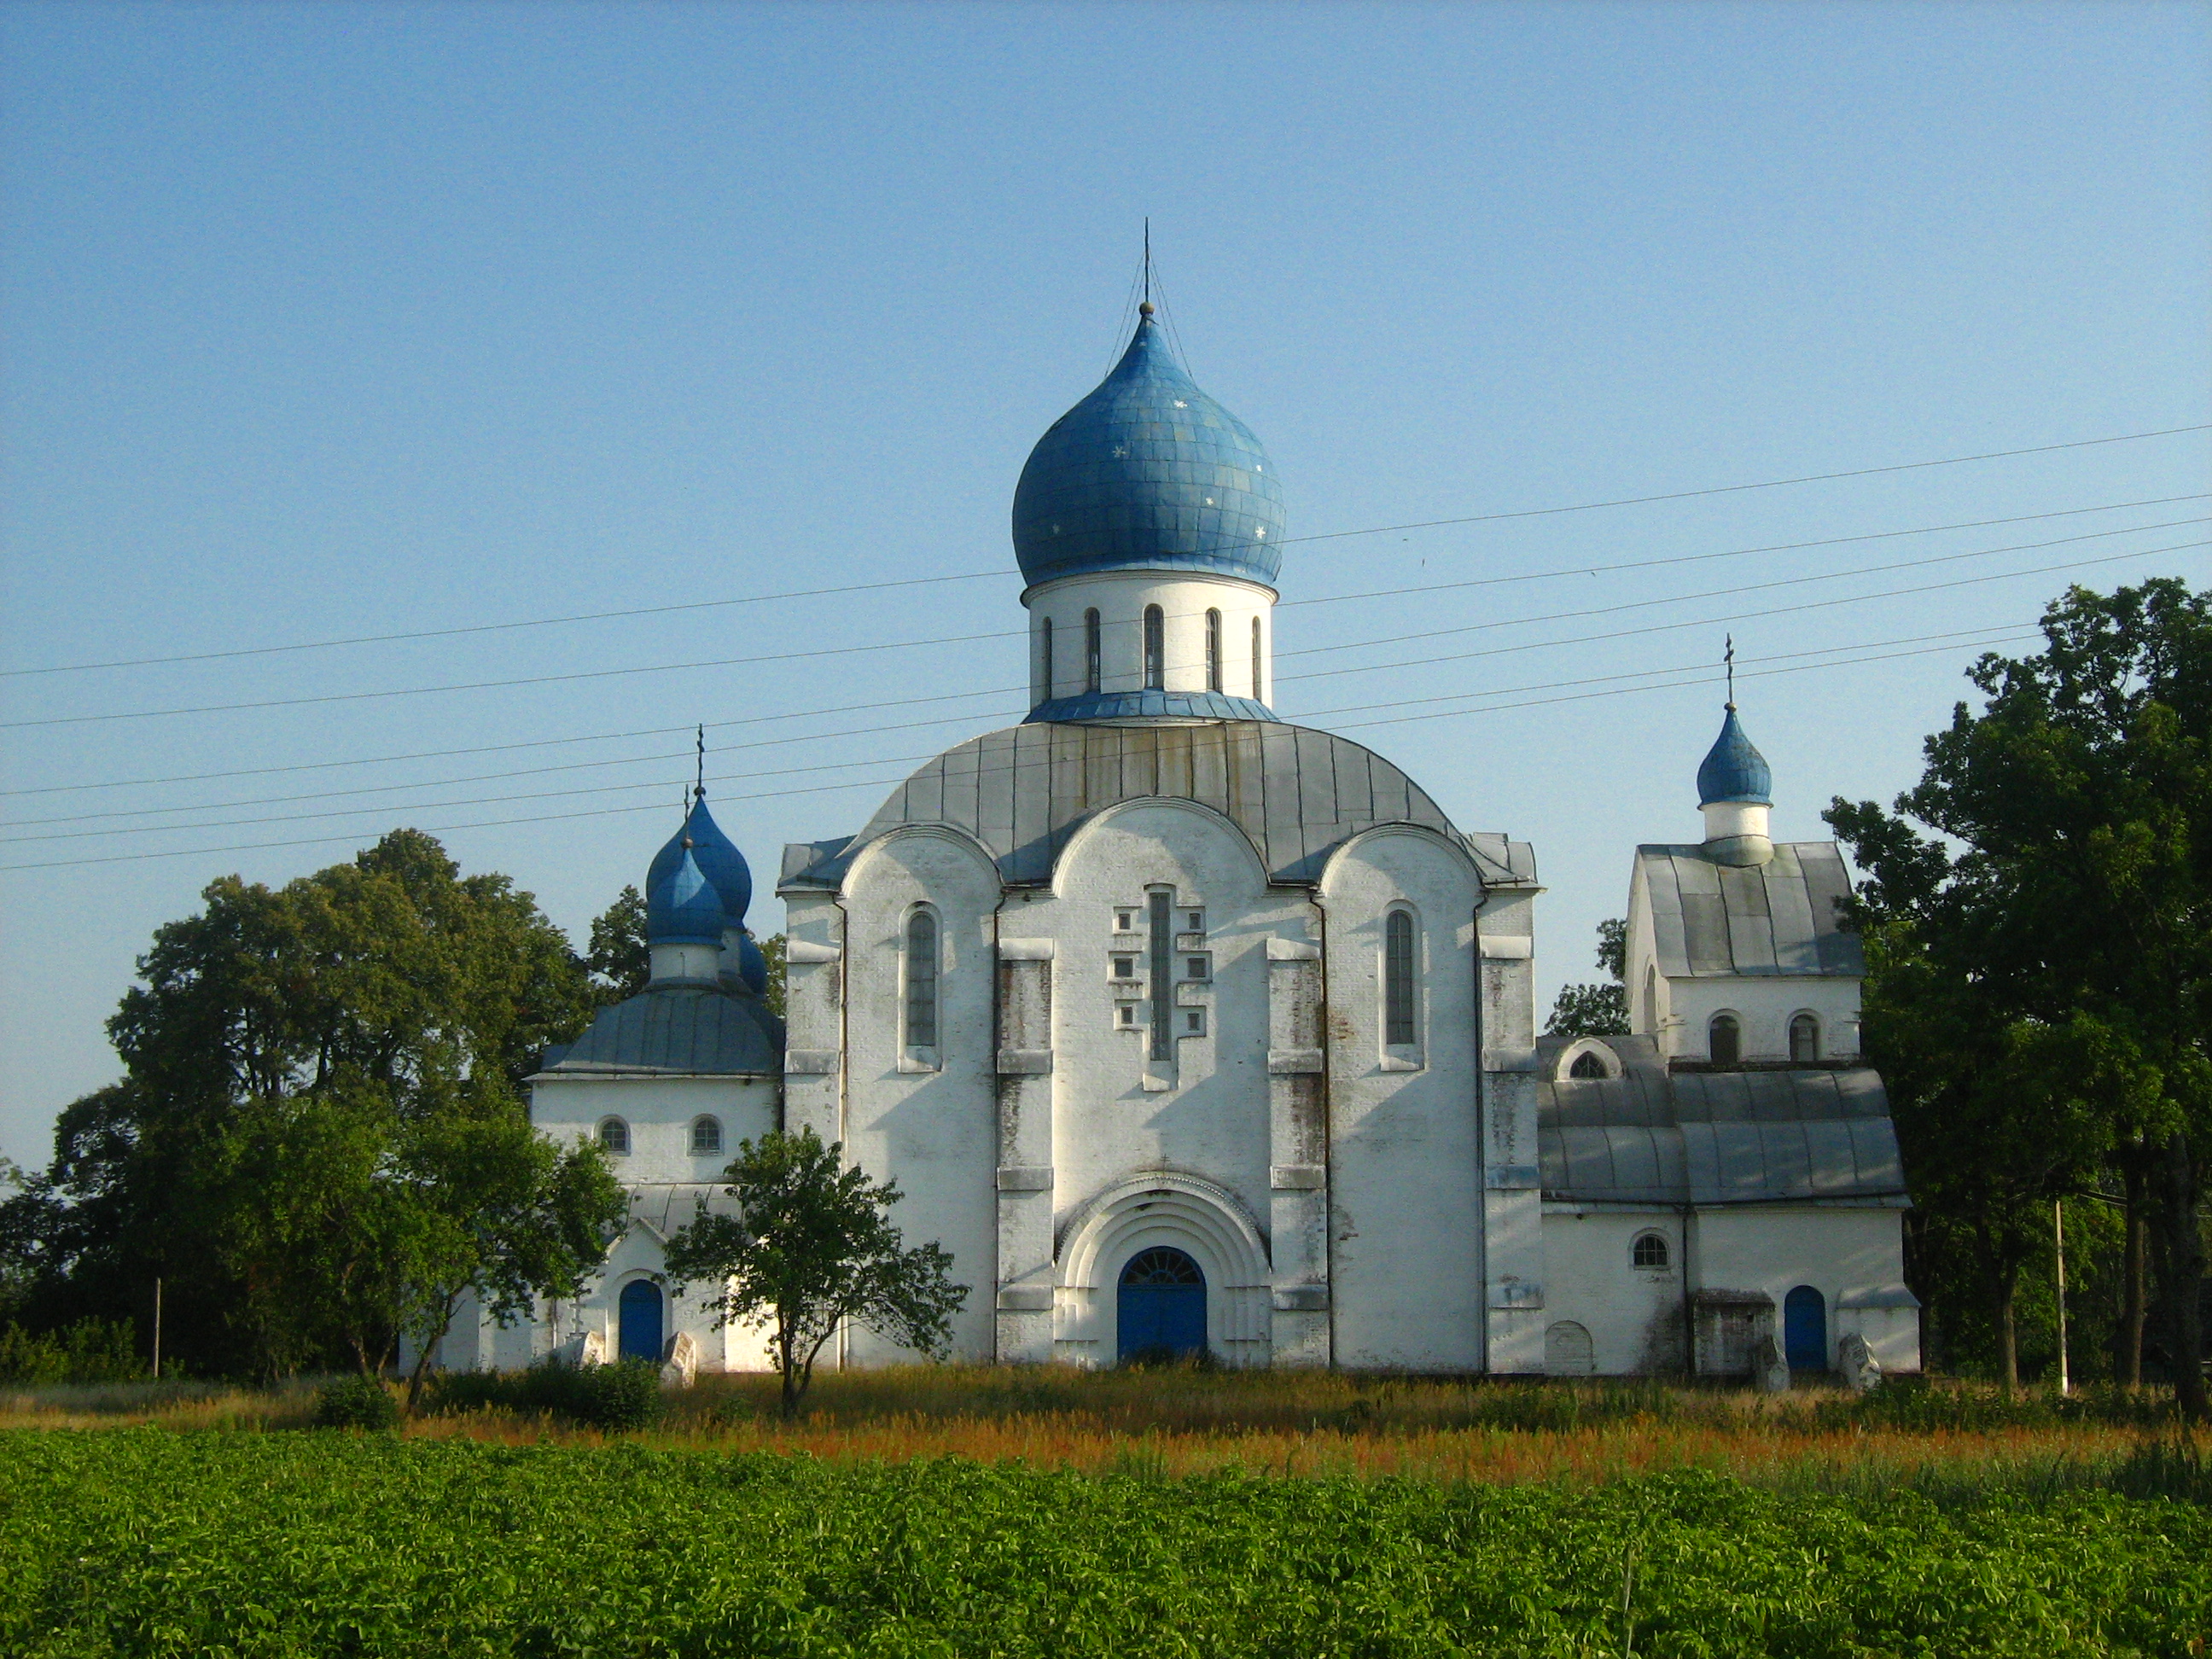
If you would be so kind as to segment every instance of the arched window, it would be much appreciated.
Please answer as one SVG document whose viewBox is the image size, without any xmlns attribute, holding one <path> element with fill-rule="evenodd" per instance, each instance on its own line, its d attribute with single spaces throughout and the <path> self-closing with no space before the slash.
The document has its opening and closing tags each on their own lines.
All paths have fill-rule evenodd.
<svg viewBox="0 0 2212 1659">
<path fill-rule="evenodd" d="M 1656 1232 L 1648 1231 L 1637 1235 L 1632 1245 L 1632 1260 L 1633 1267 L 1639 1268 L 1666 1268 L 1669 1264 L 1669 1253 L 1668 1242 L 1664 1236 Z"/>
<path fill-rule="evenodd" d="M 916 910 L 909 918 L 906 931 L 905 1046 L 909 1049 L 936 1049 L 939 1039 L 939 956 L 938 924 L 934 915 L 926 910 Z"/>
<path fill-rule="evenodd" d="M 690 1151 L 695 1155 L 720 1155 L 723 1150 L 723 1131 L 719 1120 L 712 1115 L 702 1115 L 693 1121 L 690 1135 Z"/>
<path fill-rule="evenodd" d="M 1223 623 L 1222 613 L 1217 609 L 1209 609 L 1206 614 L 1206 690 L 1218 693 L 1223 690 Z"/>
<path fill-rule="evenodd" d="M 1146 689 L 1164 689 L 1164 613 L 1158 605 L 1149 605 L 1144 610 L 1142 623 L 1143 673 Z"/>
<path fill-rule="evenodd" d="M 1709 1053 L 1711 1062 L 1717 1066 L 1733 1066 L 1740 1062 L 1740 1024 L 1733 1014 L 1721 1013 L 1713 1017 L 1709 1026 Z"/>
<path fill-rule="evenodd" d="M 1790 1028 L 1790 1054 L 1792 1063 L 1807 1064 L 1817 1061 L 1820 1057 L 1820 1026 L 1817 1018 L 1809 1012 L 1801 1012 L 1792 1018 Z"/>
<path fill-rule="evenodd" d="M 1570 1066 L 1569 1074 L 1571 1078 L 1583 1079 L 1602 1079 L 1611 1075 L 1602 1060 L 1596 1053 L 1586 1051 L 1576 1058 Z"/>
<path fill-rule="evenodd" d="M 1040 660 L 1042 687 L 1041 700 L 1049 698 L 1054 695 L 1054 681 L 1053 623 L 1048 617 L 1042 619 L 1040 630 Z"/>
<path fill-rule="evenodd" d="M 1384 977 L 1385 1043 L 1391 1046 L 1413 1046 L 1418 1042 L 1415 1007 L 1415 942 L 1413 917 L 1405 910 L 1393 910 L 1386 920 Z"/>
<path fill-rule="evenodd" d="M 1261 619 L 1255 616 L 1251 623 L 1251 652 L 1252 696 L 1258 701 L 1264 701 L 1262 627 Z"/>
<path fill-rule="evenodd" d="M 624 1120 L 611 1116 L 601 1121 L 598 1131 L 599 1143 L 611 1153 L 618 1156 L 627 1156 L 631 1149 L 630 1130 Z"/>
<path fill-rule="evenodd" d="M 1096 694 L 1102 689 L 1102 629 L 1099 612 L 1094 608 L 1085 612 L 1085 691 Z"/>
</svg>

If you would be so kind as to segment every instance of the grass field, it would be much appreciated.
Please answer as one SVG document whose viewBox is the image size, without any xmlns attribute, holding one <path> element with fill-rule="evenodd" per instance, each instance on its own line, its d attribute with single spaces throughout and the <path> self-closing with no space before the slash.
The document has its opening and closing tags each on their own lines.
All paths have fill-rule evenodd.
<svg viewBox="0 0 2212 1659">
<path fill-rule="evenodd" d="M 486 1413 L 421 1419 L 394 1436 L 306 1430 L 311 1396 L 181 1390 L 55 1391 L 0 1401 L 0 1652 L 28 1655 L 2202 1655 L 2212 1633 L 2212 1466 L 2147 1403 L 2012 1401 L 1963 1389 L 1760 1397 L 1651 1388 L 1476 1385 L 1321 1376 L 942 1370 L 825 1377 L 808 1419 L 786 1427 L 754 1379 L 712 1379 L 678 1398 L 661 1428 L 625 1439 Z"/>
</svg>

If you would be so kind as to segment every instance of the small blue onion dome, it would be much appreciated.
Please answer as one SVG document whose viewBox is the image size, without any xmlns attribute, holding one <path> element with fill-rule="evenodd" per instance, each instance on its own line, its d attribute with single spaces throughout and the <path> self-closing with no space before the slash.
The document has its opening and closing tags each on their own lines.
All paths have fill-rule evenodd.
<svg viewBox="0 0 2212 1659">
<path fill-rule="evenodd" d="M 1280 486 L 1261 444 L 1243 422 L 1199 388 L 1172 356 L 1149 305 L 1119 363 L 1100 386 L 1054 423 L 1036 443 L 1021 474 L 1012 507 L 1012 538 L 1024 578 L 1032 586 L 1069 575 L 1126 568 L 1201 571 L 1243 577 L 1273 586 L 1279 571 L 1285 519 Z"/>
<path fill-rule="evenodd" d="M 1745 733 L 1738 720 L 1735 704 L 1729 702 L 1721 732 L 1698 770 L 1700 806 L 1730 802 L 1771 806 L 1770 766 Z"/>
<path fill-rule="evenodd" d="M 649 866 L 647 881 L 647 896 L 657 891 L 677 866 L 687 848 L 702 872 L 716 889 L 732 926 L 742 922 L 752 894 L 752 882 L 746 860 L 710 816 L 702 791 L 691 807 L 680 830 L 657 854 Z"/>
<path fill-rule="evenodd" d="M 666 877 L 653 885 L 647 896 L 647 939 L 651 945 L 690 944 L 720 946 L 726 924 L 724 907 L 718 891 L 704 873 L 690 848 L 679 848 L 678 860 Z"/>
<path fill-rule="evenodd" d="M 739 979 L 757 995 L 764 995 L 768 983 L 768 965 L 759 945 L 748 932 L 739 932 L 737 951 L 737 969 Z"/>
</svg>

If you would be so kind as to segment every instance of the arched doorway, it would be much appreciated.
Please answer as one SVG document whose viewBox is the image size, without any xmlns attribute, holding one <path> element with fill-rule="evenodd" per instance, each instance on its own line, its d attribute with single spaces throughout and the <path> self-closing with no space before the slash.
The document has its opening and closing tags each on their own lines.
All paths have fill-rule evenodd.
<svg viewBox="0 0 2212 1659">
<path fill-rule="evenodd" d="M 660 1288 L 647 1279 L 635 1279 L 625 1285 L 619 1295 L 618 1354 L 622 1358 L 639 1358 L 659 1363 L 663 1346 L 664 1299 Z"/>
<path fill-rule="evenodd" d="M 1830 1369 L 1824 1297 L 1815 1287 L 1801 1285 L 1788 1292 L 1784 1309 L 1784 1346 L 1788 1364 L 1793 1370 L 1824 1371 Z"/>
<path fill-rule="evenodd" d="M 1206 1282 L 1201 1270 L 1190 1255 L 1171 1247 L 1156 1246 L 1140 1251 L 1126 1264 L 1120 1279 L 1117 1299 L 1117 1358 L 1123 1364 L 1138 1358 L 1180 1357 L 1204 1352 L 1206 1347 Z"/>
</svg>

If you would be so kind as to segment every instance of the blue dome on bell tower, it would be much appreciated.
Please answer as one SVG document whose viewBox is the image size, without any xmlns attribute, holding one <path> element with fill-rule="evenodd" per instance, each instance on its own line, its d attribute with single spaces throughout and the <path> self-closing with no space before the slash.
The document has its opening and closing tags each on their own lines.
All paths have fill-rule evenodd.
<svg viewBox="0 0 2212 1659">
<path fill-rule="evenodd" d="M 702 789 L 696 795 L 681 828 L 657 854 L 649 866 L 647 882 L 647 897 L 659 891 L 683 860 L 688 849 L 699 871 L 714 888 L 732 926 L 741 924 L 749 907 L 753 884 L 747 861 L 709 814 Z"/>
<path fill-rule="evenodd" d="M 1697 776 L 1701 806 L 1728 803 L 1771 806 L 1771 775 L 1768 763 L 1751 742 L 1738 719 L 1735 702 L 1727 702 L 1723 728 L 1700 766 Z"/>
<path fill-rule="evenodd" d="M 1022 471 L 1012 508 L 1012 536 L 1022 574 L 1031 586 L 1066 576 L 1125 568 L 1196 572 L 1241 577 L 1273 586 L 1285 519 L 1280 484 L 1259 441 L 1244 423 L 1197 386 L 1171 354 L 1151 307 L 1142 305 L 1135 333 L 1114 371 L 1039 439 Z"/>
</svg>

